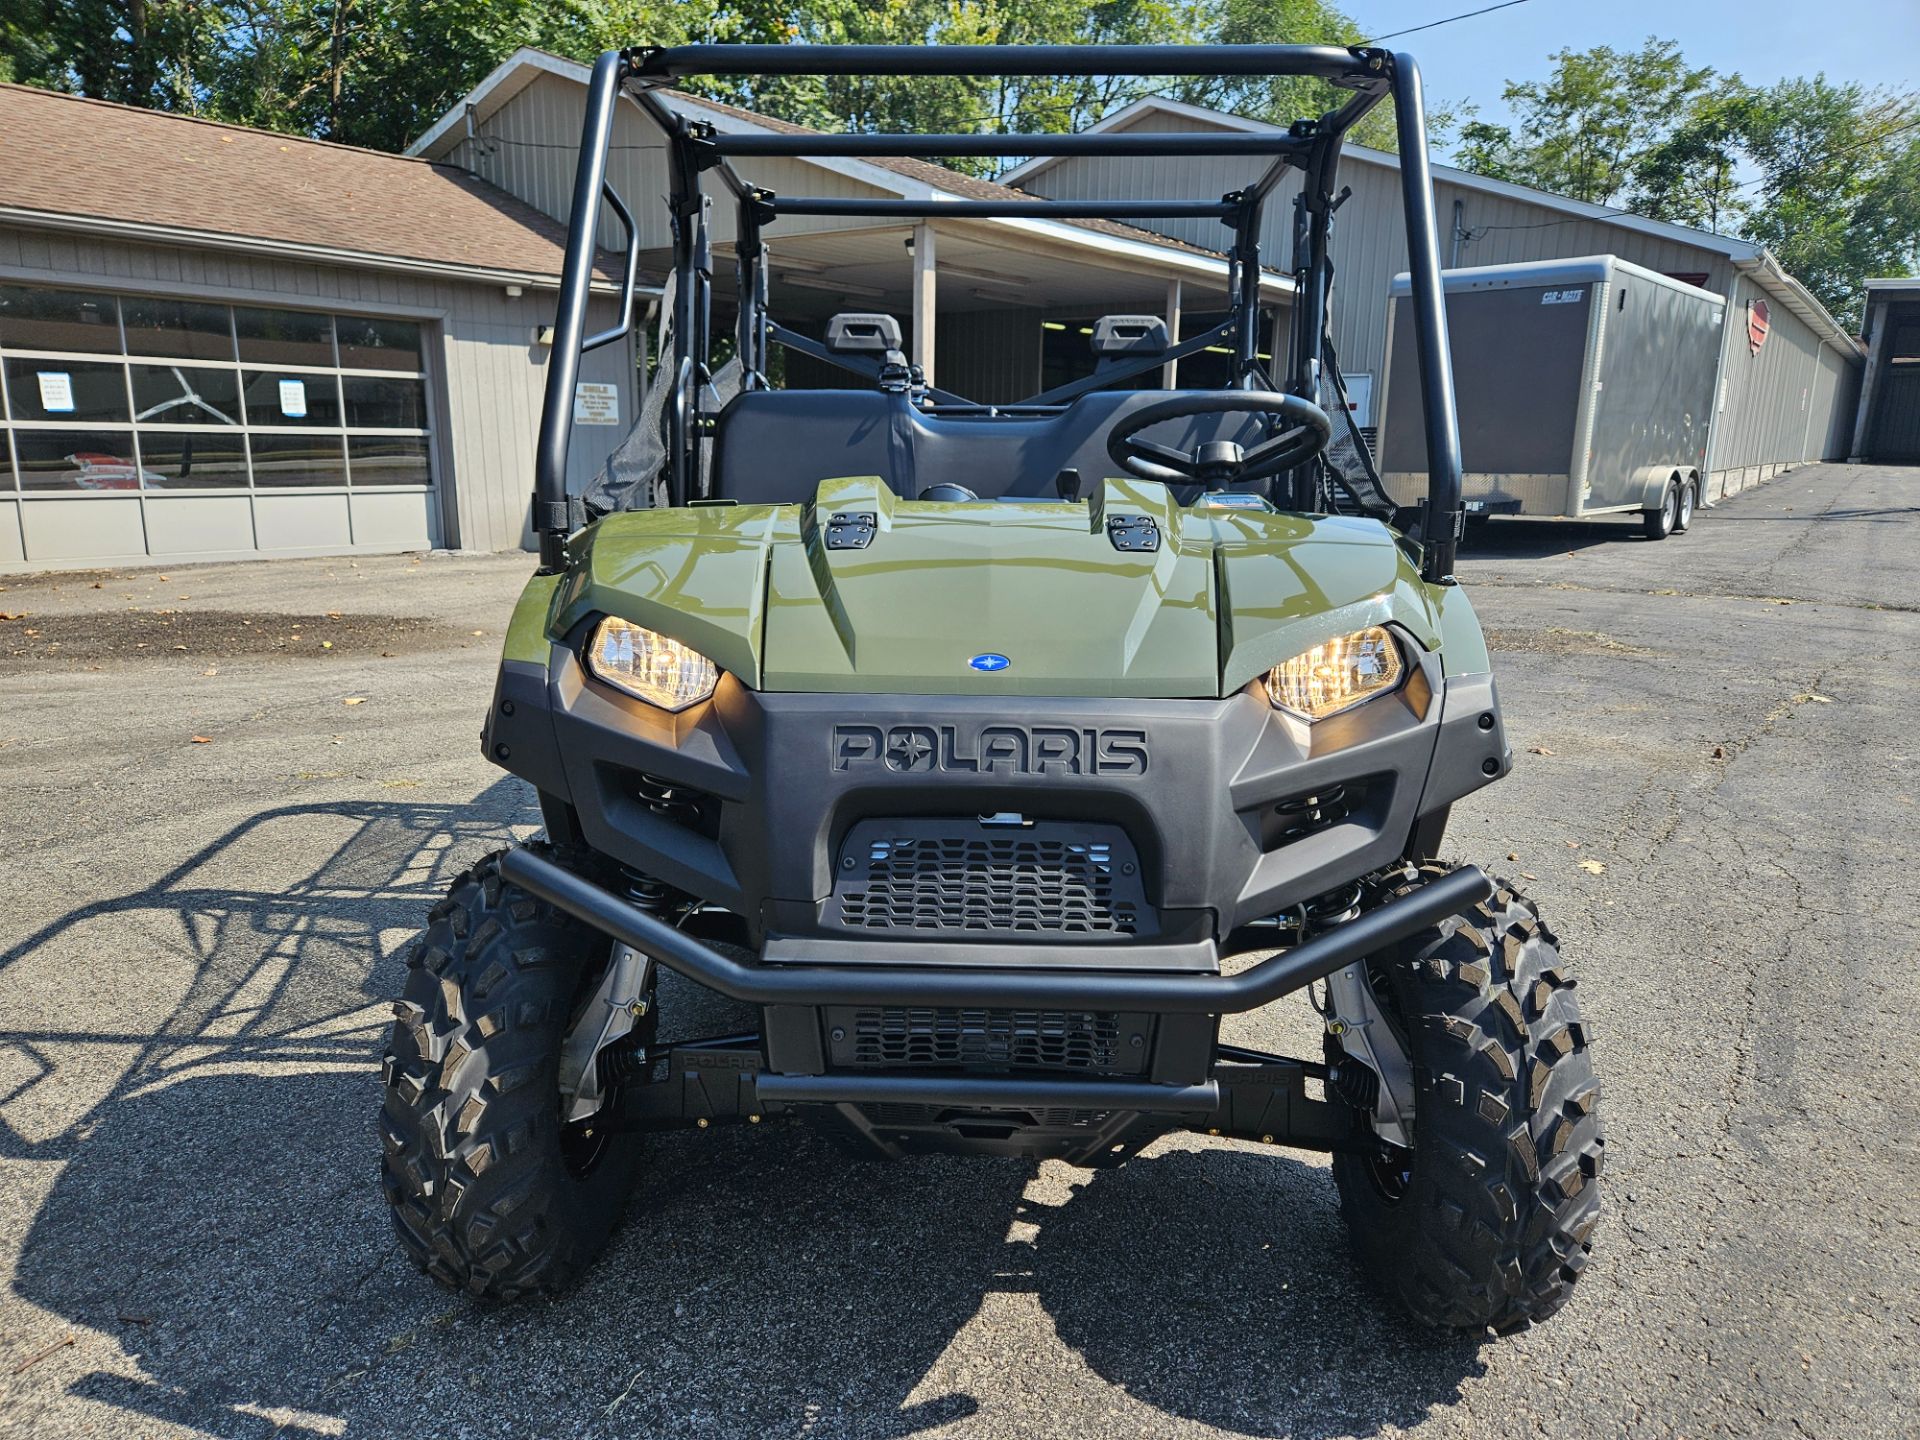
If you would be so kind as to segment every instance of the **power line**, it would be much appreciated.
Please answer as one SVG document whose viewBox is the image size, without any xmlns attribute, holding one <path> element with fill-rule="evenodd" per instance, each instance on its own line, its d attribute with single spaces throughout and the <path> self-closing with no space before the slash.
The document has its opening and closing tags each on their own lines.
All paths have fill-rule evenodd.
<svg viewBox="0 0 1920 1440">
<path fill-rule="evenodd" d="M 1527 3 L 1527 0 L 1503 0 L 1503 3 L 1496 4 L 1375 37 L 1364 43 L 1372 45 L 1384 40 L 1417 33 Z"/>
</svg>

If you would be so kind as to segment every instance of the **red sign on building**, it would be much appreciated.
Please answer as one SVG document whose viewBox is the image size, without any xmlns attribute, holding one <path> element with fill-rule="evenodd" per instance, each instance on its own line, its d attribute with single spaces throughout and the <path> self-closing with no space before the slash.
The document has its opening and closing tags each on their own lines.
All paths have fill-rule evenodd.
<svg viewBox="0 0 1920 1440">
<path fill-rule="evenodd" d="M 1755 299 L 1749 302 L 1748 311 L 1748 334 L 1751 353 L 1757 354 L 1764 344 L 1770 332 L 1770 309 L 1763 299 Z"/>
</svg>

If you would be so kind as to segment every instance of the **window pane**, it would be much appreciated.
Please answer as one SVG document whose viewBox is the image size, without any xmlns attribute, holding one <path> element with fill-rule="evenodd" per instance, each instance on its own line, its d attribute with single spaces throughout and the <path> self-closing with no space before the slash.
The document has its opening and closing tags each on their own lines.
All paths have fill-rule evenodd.
<svg viewBox="0 0 1920 1440">
<path fill-rule="evenodd" d="M 6 360 L 5 373 L 12 418 L 16 421 L 88 422 L 129 420 L 124 366 L 120 363 L 39 359 L 13 357 Z"/>
<path fill-rule="evenodd" d="M 121 350 L 115 297 L 108 295 L 0 285 L 0 344 L 12 348 L 66 350 L 117 354 Z"/>
<path fill-rule="evenodd" d="M 255 487 L 298 486 L 343 486 L 346 481 L 341 439 L 332 436 L 266 435 L 255 434 L 250 437 Z"/>
<path fill-rule="evenodd" d="M 332 318 L 326 315 L 303 312 L 234 307 L 240 359 L 274 363 L 331 366 L 335 363 L 332 342 Z"/>
<path fill-rule="evenodd" d="M 310 426 L 336 429 L 340 424 L 340 409 L 335 375 L 293 375 L 269 371 L 246 371 L 245 376 L 245 405 L 247 422 L 253 426 Z"/>
<path fill-rule="evenodd" d="M 233 370 L 135 364 L 131 366 L 136 420 L 165 424 L 208 424 L 238 426 L 241 422 L 238 374 Z"/>
<path fill-rule="evenodd" d="M 235 431 L 210 430 L 202 432 L 140 432 L 140 451 L 145 483 L 148 489 L 231 488 L 245 489 L 249 480 L 244 439 Z"/>
<path fill-rule="evenodd" d="M 234 355 L 229 312 L 226 306 L 172 300 L 128 297 L 121 300 L 128 353 L 230 361 Z"/>
<path fill-rule="evenodd" d="M 337 316 L 341 367 L 417 371 L 421 370 L 419 326 L 413 322 Z"/>
<path fill-rule="evenodd" d="M 425 429 L 426 425 L 424 386 L 420 380 L 342 376 L 348 427 Z"/>
<path fill-rule="evenodd" d="M 377 437 L 355 436 L 348 440 L 354 486 L 396 485 L 428 486 L 431 482 L 427 437 Z"/>
<path fill-rule="evenodd" d="M 14 436 L 22 486 L 29 490 L 134 490 L 138 488 L 131 432 L 71 430 L 34 431 L 16 430 Z"/>
</svg>

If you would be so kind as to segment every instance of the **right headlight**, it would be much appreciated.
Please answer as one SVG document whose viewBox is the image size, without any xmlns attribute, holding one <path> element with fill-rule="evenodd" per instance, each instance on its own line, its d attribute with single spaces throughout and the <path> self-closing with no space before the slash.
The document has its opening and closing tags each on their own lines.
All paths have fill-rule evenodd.
<svg viewBox="0 0 1920 1440">
<path fill-rule="evenodd" d="M 603 682 L 665 710 L 677 712 L 712 696 L 719 674 L 712 660 L 678 641 L 622 619 L 608 615 L 598 623 L 587 646 L 586 659 L 590 672 Z"/>
<path fill-rule="evenodd" d="M 1268 671 L 1263 681 L 1271 703 L 1311 722 L 1339 713 L 1398 687 L 1406 668 L 1398 644 L 1384 627 L 1374 626 L 1329 640 L 1295 656 Z"/>
</svg>

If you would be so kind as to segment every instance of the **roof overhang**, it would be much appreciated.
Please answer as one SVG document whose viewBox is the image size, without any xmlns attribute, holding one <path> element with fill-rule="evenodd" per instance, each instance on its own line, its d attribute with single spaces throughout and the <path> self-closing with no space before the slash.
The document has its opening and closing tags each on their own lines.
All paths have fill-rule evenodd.
<svg viewBox="0 0 1920 1440">
<path fill-rule="evenodd" d="M 560 282 L 558 274 L 453 264 L 448 262 L 251 237 L 165 224 L 0 206 L 0 223 L 55 232 L 243 254 L 342 267 L 557 292 Z M 596 278 L 594 290 L 618 295 L 620 286 L 612 279 Z M 661 292 L 657 286 L 638 286 L 635 293 L 656 298 Z"/>
<path fill-rule="evenodd" d="M 1148 265 L 1174 279 L 1191 277 L 1224 286 L 1228 268 L 1227 260 L 1178 245 L 1112 234 L 1054 219 L 983 219 L 969 217 L 967 224 L 989 227 L 1021 249 L 1020 238 L 1078 248 L 1130 266 Z M 542 74 L 550 74 L 585 87 L 592 73 L 587 65 L 524 46 L 482 79 L 469 94 L 446 111 L 405 153 L 426 159 L 441 160 L 467 135 L 468 123 L 482 124 Z M 961 199 L 960 195 L 857 157 L 807 157 L 804 162 L 902 198 L 938 204 Z M 674 111 L 711 123 L 720 133 L 777 133 L 773 127 L 755 124 L 730 107 L 709 104 L 682 92 L 657 91 L 658 97 Z M 1297 286 L 1282 272 L 1262 270 L 1262 295 L 1290 302 Z M 936 213 L 928 217 L 931 223 L 946 224 Z"/>
</svg>

